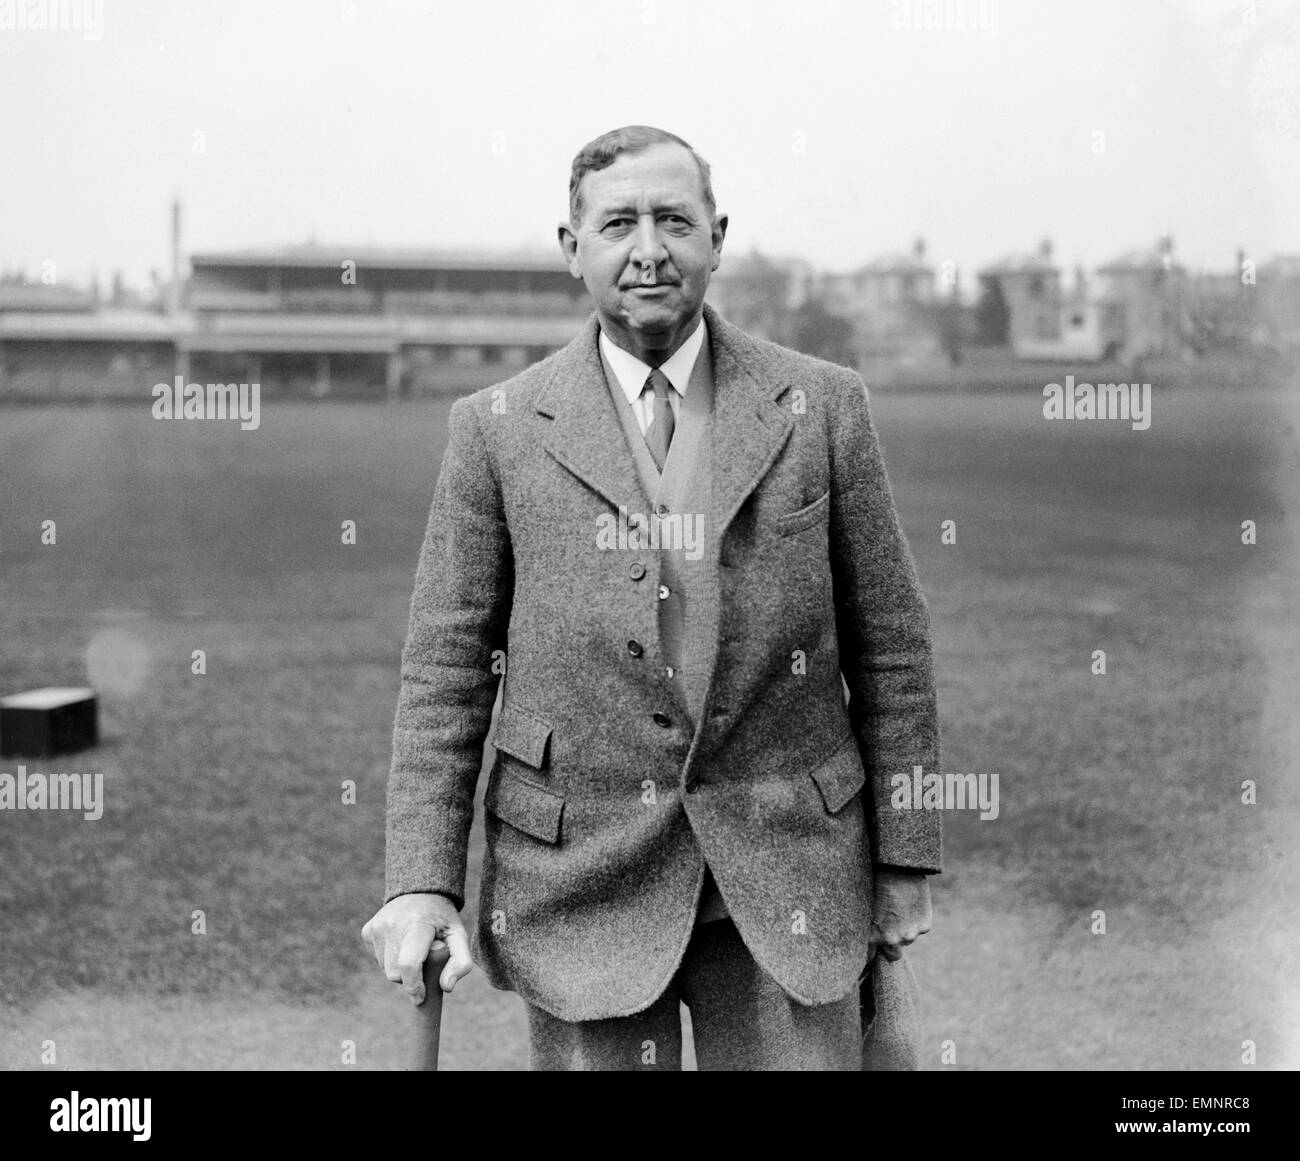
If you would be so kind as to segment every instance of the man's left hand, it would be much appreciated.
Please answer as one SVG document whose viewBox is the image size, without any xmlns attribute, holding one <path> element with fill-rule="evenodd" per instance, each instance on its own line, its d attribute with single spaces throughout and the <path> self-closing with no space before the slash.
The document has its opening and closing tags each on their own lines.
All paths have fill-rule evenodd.
<svg viewBox="0 0 1300 1161">
<path fill-rule="evenodd" d="M 870 937 L 871 956 L 878 952 L 891 961 L 900 958 L 904 949 L 922 935 L 930 931 L 932 919 L 930 891 L 927 874 L 878 869 L 875 873 L 872 922 Z"/>
</svg>

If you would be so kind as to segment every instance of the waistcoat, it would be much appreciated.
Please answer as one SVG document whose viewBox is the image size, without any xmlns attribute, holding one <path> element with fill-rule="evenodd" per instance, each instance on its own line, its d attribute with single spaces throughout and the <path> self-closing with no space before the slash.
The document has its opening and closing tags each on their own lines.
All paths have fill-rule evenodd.
<svg viewBox="0 0 1300 1161">
<path fill-rule="evenodd" d="M 628 399 L 606 357 L 601 356 L 607 382 L 646 502 L 643 514 L 649 525 L 658 522 L 660 548 L 646 551 L 657 553 L 659 563 L 658 618 L 660 651 L 682 704 L 688 709 L 692 729 L 701 718 L 718 629 L 719 601 L 717 546 L 708 523 L 713 403 L 712 361 L 707 337 L 698 355 L 676 417 L 674 433 L 662 474 L 655 463 Z M 725 917 L 728 913 L 707 866 L 696 923 Z M 638 516 L 628 513 L 629 525 Z"/>
</svg>

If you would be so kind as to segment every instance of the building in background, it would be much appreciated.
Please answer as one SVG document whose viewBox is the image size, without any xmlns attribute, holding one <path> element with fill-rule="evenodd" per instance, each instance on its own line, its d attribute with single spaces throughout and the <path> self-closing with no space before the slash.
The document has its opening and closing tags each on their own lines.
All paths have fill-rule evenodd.
<svg viewBox="0 0 1300 1161">
<path fill-rule="evenodd" d="M 39 400 L 88 400 L 133 396 L 147 399 L 154 383 L 172 380 L 176 366 L 177 317 L 166 314 L 159 301 L 134 301 L 119 292 L 104 303 L 97 291 L 13 280 L 0 283 L 0 397 Z"/>
<path fill-rule="evenodd" d="M 1061 287 L 1059 305 L 1059 321 L 1054 337 L 1041 339 L 1021 336 L 1014 344 L 1015 355 L 1020 359 L 1045 361 L 1096 361 L 1117 356 L 1118 345 L 1107 333 L 1105 322 L 1106 307 L 1092 296 L 1092 286 L 1084 269 L 1080 266 L 1075 269 L 1073 283 L 1069 288 Z"/>
<path fill-rule="evenodd" d="M 147 398 L 157 382 L 260 382 L 264 396 L 380 398 L 472 390 L 502 379 L 571 341 L 593 309 L 583 283 L 572 278 L 559 253 L 299 247 L 195 254 L 188 279 L 182 273 L 179 205 L 172 216 L 172 272 L 167 282 L 156 277 L 150 293 L 133 296 L 115 279 L 113 295 L 105 302 L 97 292 L 13 278 L 0 282 L 0 397 L 40 399 Z"/>
<path fill-rule="evenodd" d="M 568 343 L 593 309 L 583 283 L 572 278 L 560 255 L 422 250 L 366 250 L 307 246 L 280 250 L 195 254 L 188 291 L 189 324 L 178 337 L 179 372 L 200 381 L 258 381 L 271 396 L 395 396 L 471 390 L 499 381 Z"/>
<path fill-rule="evenodd" d="M 1152 247 L 1128 251 L 1099 267 L 1096 300 L 1101 305 L 1101 326 L 1105 343 L 1113 344 L 1122 359 L 1129 360 L 1151 356 L 1180 356 L 1187 350 L 1187 271 L 1174 258 L 1174 241 L 1166 235 Z"/>
<path fill-rule="evenodd" d="M 173 207 L 171 277 L 154 276 L 148 289 L 133 292 L 116 276 L 109 293 L 66 286 L 44 268 L 38 282 L 0 273 L 0 399 L 148 399 L 159 382 L 258 382 L 265 397 L 383 399 L 467 392 L 499 381 L 565 345 L 578 333 L 593 309 L 585 288 L 556 253 L 322 247 L 317 245 L 195 254 L 182 270 L 179 205 Z M 1126 252 L 1089 276 L 1079 267 L 1067 292 L 1049 242 L 981 269 L 978 302 L 967 307 L 954 284 L 941 295 L 922 240 L 908 253 L 885 254 L 847 273 L 820 272 L 803 259 L 728 254 L 711 284 L 708 299 L 723 316 L 752 333 L 855 368 L 872 383 L 958 384 L 983 371 L 990 380 L 1036 361 L 1264 356 L 1289 366 L 1300 357 L 1300 256 L 1279 256 L 1255 268 L 1239 251 L 1234 269 L 1190 275 L 1174 260 L 1172 238 L 1162 238 L 1153 248 Z"/>
<path fill-rule="evenodd" d="M 1186 276 L 1182 322 L 1182 336 L 1196 355 L 1203 355 L 1213 350 L 1230 351 L 1267 343 L 1268 337 L 1261 314 L 1256 275 L 1243 250 L 1238 250 L 1235 265 L 1224 271 L 1194 272 Z"/>
<path fill-rule="evenodd" d="M 854 363 L 859 370 L 867 370 L 883 358 L 905 362 L 937 356 L 939 345 L 930 311 L 936 299 L 934 267 L 927 261 L 924 239 L 917 239 L 910 253 L 884 254 L 848 273 L 826 274 L 821 281 L 821 297 L 826 309 L 852 322 Z"/>
<path fill-rule="evenodd" d="M 725 252 L 720 266 L 711 279 L 706 297 L 709 304 L 730 322 L 751 334 L 777 342 L 790 342 L 790 317 L 814 295 L 817 277 L 815 269 L 806 260 L 786 257 L 769 257 L 754 249 L 750 253 L 733 256 Z"/>
<path fill-rule="evenodd" d="M 1257 317 L 1264 341 L 1278 353 L 1291 358 L 1300 359 L 1300 255 L 1280 255 L 1258 267 L 1254 289 L 1258 298 Z"/>
<path fill-rule="evenodd" d="M 1007 341 L 1018 356 L 1033 357 L 1033 351 L 1045 345 L 1059 344 L 1061 337 L 1062 292 L 1060 268 L 1052 261 L 1052 243 L 1044 239 L 1036 252 L 1011 254 L 978 271 L 982 296 L 998 295 L 1008 311 Z"/>
</svg>

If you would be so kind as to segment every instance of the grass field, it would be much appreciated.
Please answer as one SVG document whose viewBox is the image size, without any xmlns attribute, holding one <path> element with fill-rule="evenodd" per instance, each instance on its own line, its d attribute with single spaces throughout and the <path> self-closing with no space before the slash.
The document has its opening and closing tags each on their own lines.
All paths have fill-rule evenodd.
<svg viewBox="0 0 1300 1161">
<path fill-rule="evenodd" d="M 363 949 L 358 930 L 382 896 L 384 786 L 401 648 L 417 550 L 445 436 L 447 402 L 394 405 L 268 405 L 256 433 L 221 423 L 156 422 L 140 408 L 0 409 L 0 692 L 92 680 L 100 691 L 103 744 L 95 751 L 31 768 L 103 772 L 107 807 L 97 823 L 60 813 L 0 815 L 0 1063 L 40 1068 L 43 1042 L 54 1041 L 54 1068 L 398 1068 L 406 1008 Z M 875 418 L 934 620 L 946 768 L 999 774 L 1001 817 L 947 816 L 946 872 L 935 881 L 936 928 L 912 954 L 924 991 L 926 1068 L 1241 1068 L 1242 1041 L 1256 1042 L 1259 1068 L 1296 1067 L 1296 815 L 1297 469 L 1294 397 L 1274 391 L 1163 391 L 1156 384 L 1152 427 L 1043 421 L 1036 395 L 874 395 Z M 473 975 L 445 1005 L 445 1068 L 525 1067 L 523 1006 Z M 476 890 L 482 830 L 475 828 L 470 899 Z M 1258 806 L 1241 805 L 1242 780 L 1257 782 Z M 1244 519 L 1257 522 L 1259 544 L 1241 545 Z M 941 521 L 956 521 L 957 544 L 940 544 Z M 41 545 L 43 520 L 56 521 L 57 544 Z M 356 520 L 357 544 L 342 544 L 342 521 Z M 1107 674 L 1090 672 L 1095 649 L 1106 650 Z M 192 651 L 206 652 L 206 675 L 191 673 Z M 342 803 L 345 779 L 357 783 L 356 805 Z M 943 1042 L 955 1043 L 956 1065 L 941 1065 Z M 1106 911 L 1106 934 L 1092 934 L 1094 911 Z"/>
</svg>

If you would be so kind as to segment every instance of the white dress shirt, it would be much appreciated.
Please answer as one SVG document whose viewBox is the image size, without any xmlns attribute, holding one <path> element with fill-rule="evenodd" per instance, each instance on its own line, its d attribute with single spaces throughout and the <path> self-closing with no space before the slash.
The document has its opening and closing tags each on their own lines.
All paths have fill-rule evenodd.
<svg viewBox="0 0 1300 1161">
<path fill-rule="evenodd" d="M 600 347 L 614 372 L 619 385 L 628 398 L 641 431 L 645 433 L 653 418 L 654 393 L 642 394 L 646 381 L 652 370 L 650 366 L 613 343 L 602 329 L 599 336 Z M 675 417 L 679 416 L 681 400 L 684 396 L 700 350 L 707 333 L 702 317 L 694 331 L 659 369 L 665 374 L 674 390 L 669 393 L 669 400 Z"/>
</svg>

